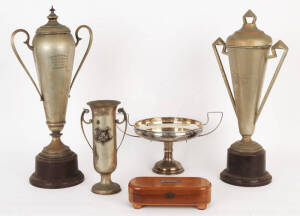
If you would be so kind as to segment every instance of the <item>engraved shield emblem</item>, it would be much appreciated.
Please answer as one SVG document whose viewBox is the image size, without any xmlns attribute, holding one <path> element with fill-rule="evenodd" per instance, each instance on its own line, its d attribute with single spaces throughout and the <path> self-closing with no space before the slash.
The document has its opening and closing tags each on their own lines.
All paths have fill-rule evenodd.
<svg viewBox="0 0 300 216">
<path fill-rule="evenodd" d="M 108 127 L 107 127 L 104 129 L 102 129 L 98 127 L 98 128 L 95 129 L 95 140 L 96 142 L 100 142 L 103 145 L 107 142 L 112 139 L 112 136 L 110 136 L 109 131 L 112 130 Z"/>
</svg>

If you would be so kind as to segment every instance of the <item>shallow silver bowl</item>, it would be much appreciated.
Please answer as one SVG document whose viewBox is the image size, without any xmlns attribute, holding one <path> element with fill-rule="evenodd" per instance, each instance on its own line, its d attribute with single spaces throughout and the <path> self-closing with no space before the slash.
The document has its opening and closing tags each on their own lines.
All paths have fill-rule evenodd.
<svg viewBox="0 0 300 216">
<path fill-rule="evenodd" d="M 203 131 L 203 124 L 199 121 L 191 119 L 186 118 L 174 117 L 161 117 L 157 118 L 150 118 L 139 121 L 135 123 L 134 127 L 136 134 L 147 139 L 152 140 L 164 142 L 172 142 L 186 140 L 200 135 Z"/>
<path fill-rule="evenodd" d="M 134 127 L 135 133 L 138 135 L 133 135 L 123 132 L 130 136 L 135 137 L 142 137 L 149 140 L 153 141 L 157 141 L 164 142 L 164 155 L 163 160 L 156 162 L 152 170 L 156 173 L 161 174 L 169 175 L 182 173 L 184 170 L 180 162 L 173 159 L 173 142 L 187 140 L 195 137 L 204 136 L 209 134 L 215 131 L 219 126 L 222 120 L 223 116 L 223 112 L 207 112 L 207 122 L 203 123 L 199 121 L 191 119 L 186 118 L 174 117 L 167 117 L 149 118 L 142 120 L 138 121 L 133 125 L 129 124 Z M 205 133 L 203 127 L 207 126 L 209 119 L 209 114 L 220 114 L 220 120 L 216 127 Z"/>
</svg>

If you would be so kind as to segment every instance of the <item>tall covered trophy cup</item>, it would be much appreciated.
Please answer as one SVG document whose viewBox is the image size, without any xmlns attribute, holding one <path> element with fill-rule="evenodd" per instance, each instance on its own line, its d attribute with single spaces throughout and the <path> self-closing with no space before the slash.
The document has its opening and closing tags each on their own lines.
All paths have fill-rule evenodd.
<svg viewBox="0 0 300 216">
<path fill-rule="evenodd" d="M 77 155 L 69 149 L 69 147 L 63 144 L 60 138 L 65 122 L 65 118 L 69 93 L 81 67 L 90 49 L 92 42 L 92 31 L 88 26 L 84 25 L 78 27 L 75 33 L 76 39 L 76 43 L 70 33 L 70 29 L 65 26 L 57 23 L 57 15 L 53 12 L 55 11 L 52 6 L 50 15 L 48 17 L 48 23 L 38 28 L 34 37 L 31 46 L 29 34 L 25 29 L 19 29 L 14 31 L 11 37 L 11 43 L 14 53 L 32 82 L 40 97 L 43 102 L 47 122 L 46 122 L 51 132 L 52 140 L 49 145 L 44 148 L 41 153 L 36 156 L 35 171 L 30 178 L 30 183 L 35 186 L 43 188 L 61 188 L 73 186 L 83 182 L 84 176 L 78 169 Z M 35 63 L 39 82 L 40 90 L 30 74 L 27 68 L 21 59 L 16 49 L 14 42 L 15 35 L 20 32 L 25 33 L 28 39 L 24 42 L 33 53 Z M 90 35 L 90 37 L 87 49 L 72 80 L 71 80 L 75 49 L 81 39 L 78 35 L 80 28 L 86 28 Z"/>
<path fill-rule="evenodd" d="M 99 194 L 105 195 L 117 193 L 121 191 L 119 184 L 112 182 L 111 177 L 112 172 L 116 169 L 117 163 L 117 151 L 123 142 L 127 129 L 128 123 L 127 119 L 127 115 L 123 108 L 118 108 L 118 113 L 122 113 L 124 118 L 120 121 L 116 119 L 116 111 L 117 107 L 120 103 L 119 101 L 111 100 L 100 100 L 96 101 L 91 101 L 87 103 L 90 107 L 92 111 L 92 119 L 88 121 L 84 121 L 84 115 L 90 111 L 88 109 L 84 109 L 81 116 L 81 126 L 83 134 L 87 142 L 93 151 L 93 155 L 94 167 L 97 172 L 101 174 L 101 181 L 92 186 L 92 192 Z M 117 147 L 116 124 L 121 124 L 125 121 L 125 131 L 121 140 L 119 147 Z M 83 123 L 90 124 L 92 123 L 93 139 L 93 147 L 89 142 L 84 131 Z"/>
<path fill-rule="evenodd" d="M 239 124 L 239 129 L 242 139 L 232 144 L 227 153 L 227 168 L 222 172 L 220 176 L 223 181 L 233 185 L 244 186 L 262 186 L 270 183 L 272 178 L 265 168 L 265 151 L 261 145 L 251 139 L 255 126 L 257 120 L 267 99 L 288 51 L 288 47 L 280 40 L 272 46 L 272 38 L 256 27 L 256 16 L 250 9 L 243 17 L 243 25 L 241 29 L 237 31 L 232 35 L 228 37 L 226 43 L 219 37 L 213 44 L 213 48 L 228 92 Z M 260 103 L 261 90 L 263 85 L 267 60 L 273 58 L 277 57 L 276 49 L 282 49 L 283 53 L 270 83 L 263 98 Z M 223 46 L 222 53 L 228 55 L 232 81 L 233 92 L 232 92 L 217 49 L 217 45 Z M 252 19 L 252 22 L 248 22 L 247 19 Z"/>
</svg>

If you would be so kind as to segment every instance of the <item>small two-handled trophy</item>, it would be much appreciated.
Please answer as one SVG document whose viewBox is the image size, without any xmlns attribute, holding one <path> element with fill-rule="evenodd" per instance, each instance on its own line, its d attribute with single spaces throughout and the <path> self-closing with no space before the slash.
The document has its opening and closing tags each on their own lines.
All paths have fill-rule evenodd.
<svg viewBox="0 0 300 216">
<path fill-rule="evenodd" d="M 84 115 L 90 111 L 88 109 L 84 109 L 81 116 L 81 126 L 83 134 L 87 142 L 93 151 L 93 155 L 94 167 L 97 172 L 101 174 L 101 181 L 95 184 L 92 188 L 92 192 L 104 195 L 117 193 L 121 191 L 119 184 L 112 182 L 111 177 L 112 172 L 116 169 L 117 163 L 117 151 L 123 142 L 127 129 L 127 115 L 123 108 L 119 108 L 118 112 L 123 114 L 124 118 L 122 121 L 116 120 L 116 109 L 120 102 L 112 100 L 100 100 L 96 101 L 91 101 L 87 103 L 89 105 L 92 112 L 92 118 L 88 121 L 84 121 Z M 117 147 L 116 124 L 121 124 L 125 121 L 125 133 L 124 133 L 119 147 Z M 93 147 L 90 143 L 87 138 L 83 128 L 83 123 L 90 124 L 92 123 L 93 133 Z"/>
</svg>

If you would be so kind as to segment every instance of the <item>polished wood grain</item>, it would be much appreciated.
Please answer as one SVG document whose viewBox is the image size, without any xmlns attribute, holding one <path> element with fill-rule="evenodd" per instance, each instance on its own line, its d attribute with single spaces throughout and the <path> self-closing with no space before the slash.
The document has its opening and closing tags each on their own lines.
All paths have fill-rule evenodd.
<svg viewBox="0 0 300 216">
<path fill-rule="evenodd" d="M 201 209 L 206 209 L 207 205 L 211 200 L 211 183 L 207 180 L 203 178 L 195 177 L 138 177 L 131 180 L 128 185 L 129 189 L 129 200 L 132 204 L 134 208 L 138 209 L 146 205 L 154 205 L 165 206 L 169 205 L 180 206 L 195 206 Z"/>
<path fill-rule="evenodd" d="M 78 166 L 77 155 L 69 149 L 69 154 L 62 156 L 54 157 L 50 157 L 42 152 L 36 156 L 35 171 L 30 178 L 30 183 L 34 186 L 42 188 L 54 189 L 70 187 L 81 183 L 84 179 L 84 175 L 78 170 Z"/>
</svg>

